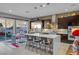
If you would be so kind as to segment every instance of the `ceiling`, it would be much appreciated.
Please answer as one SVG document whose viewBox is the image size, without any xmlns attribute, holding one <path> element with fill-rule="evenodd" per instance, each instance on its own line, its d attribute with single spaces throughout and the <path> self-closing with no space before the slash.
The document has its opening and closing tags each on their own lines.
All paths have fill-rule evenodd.
<svg viewBox="0 0 79 59">
<path fill-rule="evenodd" d="M 78 11 L 79 9 L 79 4 L 78 3 L 74 4 L 76 3 L 71 4 L 73 3 L 52 3 L 48 4 L 44 3 L 0 3 L 0 12 L 8 13 L 9 14 L 21 16 L 29 18 L 33 18 L 37 17 L 50 15 L 62 13 L 67 12 L 74 11 Z M 42 4 L 43 6 L 44 7 L 41 6 Z"/>
</svg>

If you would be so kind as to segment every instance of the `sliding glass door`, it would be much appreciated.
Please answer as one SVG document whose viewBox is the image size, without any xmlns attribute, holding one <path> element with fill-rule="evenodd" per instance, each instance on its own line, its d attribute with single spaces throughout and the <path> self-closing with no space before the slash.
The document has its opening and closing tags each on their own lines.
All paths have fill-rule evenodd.
<svg viewBox="0 0 79 59">
<path fill-rule="evenodd" d="M 0 41 L 4 41 L 5 39 L 6 34 L 5 33 L 5 19 L 1 17 L 0 20 Z"/>
<path fill-rule="evenodd" d="M 14 23 L 15 25 L 14 19 L 12 19 L 4 18 L 0 17 L 0 41 L 11 40 L 12 39 L 13 31 L 14 31 L 13 28 L 15 28 Z"/>
<path fill-rule="evenodd" d="M 25 21 L 20 20 L 16 20 L 16 35 L 18 42 L 24 42 L 26 39 L 25 35 L 27 32 L 27 22 Z"/>
<path fill-rule="evenodd" d="M 12 40 L 12 37 L 14 30 L 13 31 L 14 27 L 15 22 L 14 21 L 16 20 L 12 19 L 6 19 L 5 22 L 6 30 L 5 28 L 6 36 L 6 40 Z"/>
<path fill-rule="evenodd" d="M 26 26 L 28 26 L 28 22 L 22 20 L 18 20 L 5 18 L 0 18 L 0 41 L 9 41 L 10 40 L 12 42 L 16 42 L 17 41 L 22 42 L 26 40 L 26 35 L 28 27 Z M 12 36 L 16 35 L 15 36 L 15 37 Z"/>
</svg>

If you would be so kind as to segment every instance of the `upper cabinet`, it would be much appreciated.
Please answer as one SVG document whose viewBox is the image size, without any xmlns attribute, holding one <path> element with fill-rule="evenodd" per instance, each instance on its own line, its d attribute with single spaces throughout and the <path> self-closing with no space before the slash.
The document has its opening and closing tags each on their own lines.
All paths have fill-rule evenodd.
<svg viewBox="0 0 79 59">
<path fill-rule="evenodd" d="M 76 16 L 71 16 L 60 18 L 58 18 L 58 28 L 61 29 L 67 29 L 69 25 L 70 26 L 79 26 L 79 15 L 74 15 Z"/>
</svg>

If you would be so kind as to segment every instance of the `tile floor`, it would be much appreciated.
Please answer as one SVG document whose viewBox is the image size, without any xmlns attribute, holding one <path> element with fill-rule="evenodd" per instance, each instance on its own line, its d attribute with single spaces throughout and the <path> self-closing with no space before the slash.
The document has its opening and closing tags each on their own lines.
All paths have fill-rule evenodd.
<svg viewBox="0 0 79 59">
<path fill-rule="evenodd" d="M 10 44 L 4 42 L 0 42 L 0 55 L 49 55 L 49 53 L 46 53 L 42 51 L 38 50 L 38 53 L 34 52 L 37 50 L 33 50 L 32 52 L 31 47 L 29 50 L 27 46 L 25 49 L 25 43 L 23 44 L 19 44 L 20 46 L 21 47 L 17 48 L 10 46 Z M 65 55 L 65 54 L 67 50 L 69 45 L 64 43 L 61 43 L 60 52 L 57 54 L 61 55 Z"/>
</svg>

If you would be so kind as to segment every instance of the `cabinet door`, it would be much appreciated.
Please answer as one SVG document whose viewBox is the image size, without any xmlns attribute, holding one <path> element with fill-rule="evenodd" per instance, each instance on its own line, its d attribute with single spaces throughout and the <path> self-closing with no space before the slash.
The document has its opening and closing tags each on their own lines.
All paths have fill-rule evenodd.
<svg viewBox="0 0 79 59">
<path fill-rule="evenodd" d="M 62 19 L 58 19 L 58 28 L 61 29 L 67 29 L 67 23 L 68 25 L 67 20 L 63 19 Z"/>
</svg>

